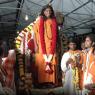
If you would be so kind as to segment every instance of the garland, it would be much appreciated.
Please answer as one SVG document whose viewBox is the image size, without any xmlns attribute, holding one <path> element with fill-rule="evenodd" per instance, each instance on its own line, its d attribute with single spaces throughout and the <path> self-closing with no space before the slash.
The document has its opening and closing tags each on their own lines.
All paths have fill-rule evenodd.
<svg viewBox="0 0 95 95">
<path fill-rule="evenodd" d="M 72 68 L 72 75 L 73 79 L 72 82 L 73 82 L 76 89 L 79 89 L 79 72 L 78 67 L 74 67 L 76 68 Z"/>
<path fill-rule="evenodd" d="M 24 55 L 22 54 L 17 50 L 16 51 L 16 61 L 19 67 L 18 66 L 19 78 L 22 80 L 26 79 L 25 78 L 24 65 Z"/>
<path fill-rule="evenodd" d="M 74 87 L 77 89 L 81 88 L 79 86 L 80 79 L 79 76 L 79 70 L 77 66 L 77 64 L 79 64 L 78 56 L 79 57 L 80 57 L 79 53 L 73 53 L 72 52 L 71 57 L 75 63 L 76 64 L 75 67 L 72 68 L 72 78 L 73 78 L 72 82 L 74 83 Z"/>
<path fill-rule="evenodd" d="M 15 40 L 16 48 L 16 49 L 20 50 L 19 49 L 21 46 L 22 40 L 24 37 L 25 35 L 26 37 L 28 32 L 29 34 L 27 38 L 27 41 L 31 40 L 32 35 L 30 31 L 34 30 L 33 29 L 33 23 L 32 23 L 29 25 L 21 31 L 18 35 Z"/>
<path fill-rule="evenodd" d="M 47 54 L 46 49 L 45 43 L 44 32 L 44 21 L 43 17 L 40 17 L 40 21 L 39 30 L 40 39 L 42 51 L 43 54 Z M 54 17 L 52 20 L 52 29 L 51 29 L 53 37 L 52 35 L 52 42 L 51 49 L 50 53 L 53 54 L 54 54 L 56 46 L 56 42 L 57 34 L 57 26 L 56 19 Z"/>
</svg>

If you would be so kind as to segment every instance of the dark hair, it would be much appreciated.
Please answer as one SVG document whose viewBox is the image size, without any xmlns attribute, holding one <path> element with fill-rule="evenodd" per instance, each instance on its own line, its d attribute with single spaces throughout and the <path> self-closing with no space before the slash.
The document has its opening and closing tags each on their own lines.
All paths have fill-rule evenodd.
<svg viewBox="0 0 95 95">
<path fill-rule="evenodd" d="M 89 38 L 92 42 L 93 44 L 94 40 L 94 36 L 92 35 L 87 35 L 86 38 Z"/>
<path fill-rule="evenodd" d="M 74 38 L 70 38 L 68 44 L 70 43 L 74 43 L 77 44 L 76 39 Z"/>
<path fill-rule="evenodd" d="M 51 9 L 51 13 L 50 18 L 54 18 L 55 16 L 54 11 L 51 5 L 46 5 L 42 8 L 40 16 L 43 16 L 44 20 L 48 19 L 47 18 L 44 14 L 44 11 L 48 8 L 49 8 Z"/>
</svg>

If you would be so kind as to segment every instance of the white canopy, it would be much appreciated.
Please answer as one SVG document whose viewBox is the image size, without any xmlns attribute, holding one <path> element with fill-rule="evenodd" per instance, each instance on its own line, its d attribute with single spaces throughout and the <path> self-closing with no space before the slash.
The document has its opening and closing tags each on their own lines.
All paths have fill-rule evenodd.
<svg viewBox="0 0 95 95">
<path fill-rule="evenodd" d="M 35 19 L 41 11 L 42 7 L 50 2 L 50 0 L 0 0 L 0 36 L 6 36 L 12 33 L 16 33 L 17 30 L 20 30 L 27 26 L 30 23 L 35 20 Z M 64 28 L 63 32 L 73 32 L 78 34 L 82 34 L 90 32 L 95 28 L 95 0 L 52 0 L 52 3 L 51 3 L 53 7 L 55 12 L 61 12 L 64 16 L 65 19 L 64 24 Z"/>
</svg>

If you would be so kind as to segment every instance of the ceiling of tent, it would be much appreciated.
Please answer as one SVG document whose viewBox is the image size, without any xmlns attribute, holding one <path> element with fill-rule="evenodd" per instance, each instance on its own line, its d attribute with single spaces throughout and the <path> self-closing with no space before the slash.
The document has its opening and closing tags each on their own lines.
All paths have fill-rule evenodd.
<svg viewBox="0 0 95 95">
<path fill-rule="evenodd" d="M 10 34 L 15 34 L 16 32 L 17 31 L 22 29 L 27 26 L 27 25 L 35 20 L 35 19 L 39 14 L 43 6 L 49 3 L 51 1 L 49 0 L 0 0 L 0 37 L 6 37 Z M 95 0 L 52 0 L 52 3 L 51 3 L 53 7 L 55 12 L 61 12 L 64 16 L 65 20 L 64 23 L 64 27 L 63 32 L 73 32 L 79 34 L 87 33 L 92 31 L 92 28 L 95 28 Z M 24 19 L 27 17 L 27 20 Z"/>
</svg>

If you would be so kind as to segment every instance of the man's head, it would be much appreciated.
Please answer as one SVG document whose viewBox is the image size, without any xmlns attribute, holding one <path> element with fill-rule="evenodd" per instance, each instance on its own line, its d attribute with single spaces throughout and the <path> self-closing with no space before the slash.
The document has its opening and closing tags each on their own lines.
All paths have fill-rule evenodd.
<svg viewBox="0 0 95 95">
<path fill-rule="evenodd" d="M 76 50 L 76 45 L 77 47 L 76 43 L 76 40 L 72 38 L 69 40 L 69 49 L 72 50 Z"/>
<path fill-rule="evenodd" d="M 87 36 L 85 39 L 85 47 L 88 48 L 92 47 L 94 40 L 92 36 Z"/>
</svg>

